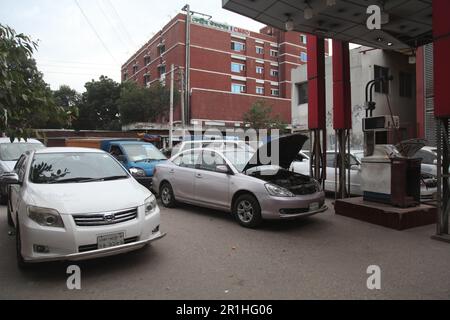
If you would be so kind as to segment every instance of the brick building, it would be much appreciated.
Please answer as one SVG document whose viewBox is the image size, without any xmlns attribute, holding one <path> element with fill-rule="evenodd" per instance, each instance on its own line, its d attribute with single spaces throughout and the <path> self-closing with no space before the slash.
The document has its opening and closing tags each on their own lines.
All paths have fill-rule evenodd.
<svg viewBox="0 0 450 320">
<path fill-rule="evenodd" d="M 185 119 L 187 125 L 200 124 L 217 127 L 242 127 L 242 116 L 256 100 L 263 99 L 273 106 L 274 113 L 280 115 L 287 123 L 291 124 L 291 70 L 307 62 L 306 47 L 306 36 L 296 32 L 283 32 L 270 27 L 265 27 L 257 33 L 193 15 L 190 25 L 190 41 L 186 41 L 186 14 L 178 14 L 128 60 L 122 67 L 122 81 L 132 80 L 142 85 L 150 85 L 156 81 L 164 81 L 167 85 L 170 80 L 170 69 L 172 64 L 177 68 L 174 79 L 178 89 L 184 83 L 188 93 L 185 100 Z M 175 105 L 174 118 L 175 122 L 181 122 L 182 116 L 180 101 Z M 186 70 L 186 42 L 188 44 L 190 55 L 190 67 Z M 190 73 L 187 87 L 184 74 Z"/>
</svg>

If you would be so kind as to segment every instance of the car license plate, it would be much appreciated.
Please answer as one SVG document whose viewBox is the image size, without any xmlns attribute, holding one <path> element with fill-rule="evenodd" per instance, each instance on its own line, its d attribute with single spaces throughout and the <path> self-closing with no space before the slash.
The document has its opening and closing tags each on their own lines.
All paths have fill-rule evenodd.
<svg viewBox="0 0 450 320">
<path fill-rule="evenodd" d="M 115 234 L 111 234 L 99 236 L 98 237 L 97 239 L 98 249 L 102 249 L 112 247 L 119 246 L 124 244 L 124 233 L 117 233 Z"/>
<path fill-rule="evenodd" d="M 309 211 L 315 211 L 319 210 L 319 203 L 317 202 L 313 203 L 312 202 L 309 206 Z"/>
</svg>

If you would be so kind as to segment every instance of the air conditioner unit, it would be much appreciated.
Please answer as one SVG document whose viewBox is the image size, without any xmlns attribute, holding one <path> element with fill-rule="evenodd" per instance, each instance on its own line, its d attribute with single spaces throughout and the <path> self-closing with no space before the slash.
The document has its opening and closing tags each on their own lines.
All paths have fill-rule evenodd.
<svg viewBox="0 0 450 320">
<path fill-rule="evenodd" d="M 363 121 L 363 131 L 367 132 L 370 131 L 385 131 L 391 129 L 398 129 L 400 126 L 400 121 L 398 116 L 377 116 L 379 117 L 364 118 Z"/>
</svg>

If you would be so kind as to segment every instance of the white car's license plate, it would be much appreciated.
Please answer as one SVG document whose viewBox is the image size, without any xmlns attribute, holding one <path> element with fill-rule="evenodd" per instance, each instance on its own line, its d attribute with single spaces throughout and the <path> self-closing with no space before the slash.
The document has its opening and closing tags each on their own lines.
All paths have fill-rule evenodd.
<svg viewBox="0 0 450 320">
<path fill-rule="evenodd" d="M 115 234 L 111 234 L 99 236 L 98 237 L 97 239 L 98 249 L 102 249 L 112 247 L 119 246 L 124 244 L 124 233 L 117 233 Z"/>
<path fill-rule="evenodd" d="M 309 206 L 309 211 L 314 211 L 319 210 L 319 203 L 317 202 L 313 203 L 312 202 Z"/>
</svg>

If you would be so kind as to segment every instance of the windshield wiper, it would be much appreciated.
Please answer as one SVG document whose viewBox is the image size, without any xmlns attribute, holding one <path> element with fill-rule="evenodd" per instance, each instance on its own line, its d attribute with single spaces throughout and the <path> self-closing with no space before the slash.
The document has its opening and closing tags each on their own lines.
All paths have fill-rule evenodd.
<svg viewBox="0 0 450 320">
<path fill-rule="evenodd" d="M 92 178 L 82 177 L 77 177 L 73 178 L 70 178 L 58 180 L 55 180 L 47 182 L 49 184 L 63 183 L 80 182 L 86 182 L 92 180 Z"/>
<path fill-rule="evenodd" d="M 71 182 L 77 183 L 92 182 L 105 181 L 109 181 L 123 179 L 128 178 L 128 176 L 126 175 L 120 175 L 116 176 L 111 176 L 99 178 L 89 178 L 83 177 L 71 178 L 59 180 L 48 182 L 49 184 L 66 183 L 73 183 Z"/>
</svg>

